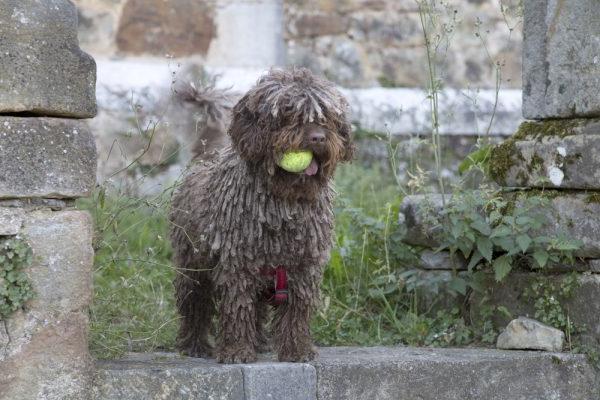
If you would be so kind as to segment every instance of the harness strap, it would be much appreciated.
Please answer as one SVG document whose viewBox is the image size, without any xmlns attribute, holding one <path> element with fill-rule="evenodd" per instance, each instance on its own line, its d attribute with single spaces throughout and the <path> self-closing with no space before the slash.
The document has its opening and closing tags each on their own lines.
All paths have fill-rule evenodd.
<svg viewBox="0 0 600 400">
<path fill-rule="evenodd" d="M 265 294 L 267 301 L 271 304 L 275 306 L 280 305 L 288 301 L 288 292 L 287 273 L 284 266 L 278 266 L 274 269 L 264 269 L 260 272 L 264 275 L 274 277 L 275 285 L 274 289 L 268 289 Z"/>
</svg>

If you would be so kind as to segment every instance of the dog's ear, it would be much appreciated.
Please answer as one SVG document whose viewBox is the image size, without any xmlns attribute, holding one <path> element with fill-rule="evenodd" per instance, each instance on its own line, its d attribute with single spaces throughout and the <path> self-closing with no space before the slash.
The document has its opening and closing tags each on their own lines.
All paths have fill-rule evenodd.
<svg viewBox="0 0 600 400">
<path fill-rule="evenodd" d="M 250 103 L 248 94 L 247 94 L 239 100 L 232 110 L 232 118 L 228 133 L 231 138 L 233 147 L 243 159 L 250 161 L 260 161 L 267 154 L 266 150 L 268 147 L 268 135 L 266 131 L 266 127 L 261 123 L 258 112 L 254 110 Z"/>
<path fill-rule="evenodd" d="M 355 146 L 353 142 L 352 135 L 352 127 L 348 117 L 345 115 L 340 129 L 339 130 L 339 134 L 342 139 L 344 147 L 341 160 L 343 162 L 351 161 L 354 157 L 355 151 Z"/>
</svg>

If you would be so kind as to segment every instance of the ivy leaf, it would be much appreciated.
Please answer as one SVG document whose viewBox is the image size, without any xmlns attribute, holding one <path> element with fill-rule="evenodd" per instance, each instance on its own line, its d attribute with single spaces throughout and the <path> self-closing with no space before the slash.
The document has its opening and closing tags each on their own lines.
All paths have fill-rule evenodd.
<svg viewBox="0 0 600 400">
<path fill-rule="evenodd" d="M 477 249 L 481 254 L 487 261 L 491 262 L 492 259 L 493 247 L 492 241 L 488 238 L 486 237 L 482 237 L 484 238 L 480 238 L 477 242 Z"/>
<path fill-rule="evenodd" d="M 529 247 L 532 242 L 532 240 L 529 236 L 525 234 L 521 234 L 516 237 L 516 241 L 519 247 L 524 254 L 527 251 Z"/>
<path fill-rule="evenodd" d="M 549 255 L 545 250 L 541 249 L 536 249 L 533 254 L 533 257 L 537 263 L 540 268 L 541 268 L 545 267 L 549 257 Z"/>
<path fill-rule="evenodd" d="M 503 280 L 508 274 L 512 270 L 512 265 L 511 263 L 512 259 L 509 255 L 504 255 L 494 260 L 493 265 L 494 272 L 496 281 L 499 282 Z"/>
</svg>

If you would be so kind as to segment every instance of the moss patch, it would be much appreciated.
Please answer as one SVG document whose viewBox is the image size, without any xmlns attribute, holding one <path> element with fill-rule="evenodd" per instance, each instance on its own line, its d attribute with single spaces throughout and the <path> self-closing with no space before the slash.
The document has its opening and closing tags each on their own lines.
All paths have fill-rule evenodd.
<svg viewBox="0 0 600 400">
<path fill-rule="evenodd" d="M 515 142 L 512 137 L 494 148 L 491 153 L 490 160 L 489 174 L 492 179 L 502 185 L 506 185 L 506 177 L 509 170 L 514 164 L 513 155 L 518 154 Z"/>
<path fill-rule="evenodd" d="M 518 140 L 530 140 L 534 139 L 541 140 L 542 138 L 550 136 L 563 138 L 564 137 L 571 136 L 576 134 L 576 129 L 589 121 L 582 119 L 552 119 L 554 120 L 534 121 L 526 121 L 521 124 L 516 132 L 511 139 Z"/>
</svg>

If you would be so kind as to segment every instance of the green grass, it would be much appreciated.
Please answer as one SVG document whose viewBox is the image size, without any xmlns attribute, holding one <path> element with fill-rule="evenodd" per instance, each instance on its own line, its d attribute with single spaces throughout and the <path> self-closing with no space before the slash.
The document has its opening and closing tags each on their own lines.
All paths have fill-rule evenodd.
<svg viewBox="0 0 600 400">
<path fill-rule="evenodd" d="M 170 262 L 171 251 L 167 236 L 167 226 L 165 213 L 166 202 L 153 203 L 121 196 L 108 197 L 102 202 L 97 194 L 94 199 L 82 201 L 80 207 L 89 210 L 94 218 L 96 229 L 95 247 L 94 298 L 91 313 L 90 345 L 92 353 L 99 358 L 111 358 L 129 351 L 151 351 L 159 349 L 173 350 L 177 323 L 172 284 L 174 272 Z"/>
<path fill-rule="evenodd" d="M 439 337 L 456 326 L 459 319 L 456 310 L 436 315 L 420 312 L 417 291 L 407 286 L 407 277 L 415 258 L 415 250 L 401 243 L 402 233 L 396 219 L 401 197 L 392 177 L 376 167 L 367 168 L 360 165 L 344 165 L 337 171 L 336 180 L 338 195 L 335 207 L 336 219 L 336 242 L 322 285 L 322 305 L 313 319 L 312 328 L 316 342 L 323 345 L 367 345 L 404 343 L 417 345 L 441 344 Z M 174 272 L 170 262 L 171 251 L 167 236 L 168 193 L 153 199 L 138 199 L 99 192 L 91 199 L 80 202 L 80 207 L 89 210 L 94 217 L 96 229 L 95 247 L 96 251 L 94 279 L 95 293 L 91 314 L 91 351 L 97 358 L 112 358 L 129 351 L 173 350 L 177 324 L 172 283 Z"/>
</svg>

